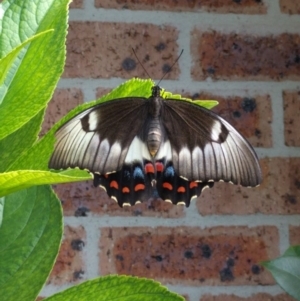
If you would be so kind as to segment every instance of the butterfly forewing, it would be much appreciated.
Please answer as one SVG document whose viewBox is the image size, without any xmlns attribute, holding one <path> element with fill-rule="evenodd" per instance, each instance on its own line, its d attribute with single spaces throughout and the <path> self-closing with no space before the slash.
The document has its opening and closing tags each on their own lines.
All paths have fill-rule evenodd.
<svg viewBox="0 0 300 301">
<path fill-rule="evenodd" d="M 56 146 L 49 164 L 51 168 L 58 169 L 72 167 L 78 167 L 82 169 L 87 169 L 92 172 L 96 172 L 103 174 L 121 169 L 131 142 L 141 129 L 147 114 L 147 99 L 143 98 L 129 98 L 127 99 L 120 99 L 107 102 L 97 105 L 82 112 L 70 120 L 59 129 L 56 134 Z"/>
<path fill-rule="evenodd" d="M 170 99 L 165 99 L 164 104 L 162 118 L 167 134 L 173 149 L 173 163 L 175 168 L 179 175 L 190 180 L 205 182 L 212 180 L 217 181 L 221 180 L 228 181 L 245 186 L 257 186 L 261 181 L 261 173 L 257 157 L 252 147 L 232 126 L 219 116 L 213 112 L 190 102 Z"/>
</svg>

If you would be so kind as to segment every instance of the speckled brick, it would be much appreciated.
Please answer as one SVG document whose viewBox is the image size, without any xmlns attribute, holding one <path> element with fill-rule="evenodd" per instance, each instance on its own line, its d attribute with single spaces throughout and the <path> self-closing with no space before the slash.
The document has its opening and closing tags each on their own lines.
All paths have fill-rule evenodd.
<svg viewBox="0 0 300 301">
<path fill-rule="evenodd" d="M 97 88 L 96 91 L 96 99 L 100 98 L 105 95 L 111 92 L 113 90 L 111 89 L 105 88 L 99 87 L 101 88 Z"/>
<path fill-rule="evenodd" d="M 73 0 L 70 4 L 70 8 L 83 8 L 83 0 Z"/>
<path fill-rule="evenodd" d="M 131 78 L 135 76 L 148 78 L 143 69 L 138 62 L 132 50 L 132 47 L 145 68 L 152 78 L 159 79 L 167 71 L 178 56 L 178 47 L 177 43 L 178 35 L 177 29 L 171 26 L 157 26 L 150 24 L 137 24 L 86 22 L 70 22 L 67 43 L 67 57 L 64 75 L 62 76 L 73 78 L 79 77 L 90 78 L 105 78 L 116 77 Z M 179 68 L 177 63 L 166 77 L 170 79 L 177 79 L 179 74 Z"/>
<path fill-rule="evenodd" d="M 44 134 L 57 122 L 71 110 L 83 102 L 83 95 L 81 90 L 76 88 L 70 88 L 68 89 L 58 89 L 55 91 L 51 101 L 50 101 L 48 106 L 46 110 L 45 117 L 42 126 L 41 134 Z"/>
<path fill-rule="evenodd" d="M 82 252 L 85 246 L 86 234 L 84 229 L 82 226 L 74 227 L 66 226 L 64 229 L 64 239 L 60 249 L 59 254 L 53 269 L 50 275 L 48 282 L 55 285 L 60 285 L 77 282 L 84 277 L 85 271 L 85 266 L 82 255 Z"/>
<path fill-rule="evenodd" d="M 280 0 L 280 8 L 283 13 L 292 14 L 300 14 L 300 0 Z"/>
<path fill-rule="evenodd" d="M 193 1 L 179 0 L 177 1 L 171 0 L 107 0 L 95 0 L 95 6 L 103 8 L 125 9 L 136 10 L 151 10 L 182 11 L 205 11 L 223 13 L 234 13 L 257 14 L 266 13 L 266 7 L 262 0 L 245 0 L 241 1 L 223 0 L 211 0 Z"/>
<path fill-rule="evenodd" d="M 284 105 L 284 124 L 285 144 L 288 146 L 300 146 L 300 129 L 299 125 L 300 105 L 300 91 L 284 91 L 283 93 Z"/>
<path fill-rule="evenodd" d="M 183 206 L 175 206 L 172 204 L 158 200 L 154 200 L 148 203 L 138 204 L 134 206 L 121 208 L 115 201 L 109 198 L 105 191 L 101 188 L 97 188 L 93 186 L 92 182 L 86 182 L 62 184 L 60 185 L 53 185 L 54 189 L 62 203 L 65 216 L 80 216 L 85 217 L 91 214 L 96 215 L 102 215 L 107 214 L 113 216 L 151 216 L 169 218 L 177 218 L 185 216 L 185 211 Z"/>
<path fill-rule="evenodd" d="M 209 295 L 205 295 L 199 300 L 202 301 L 294 301 L 296 300 L 286 294 L 282 294 L 276 295 L 274 296 L 269 294 L 263 293 L 259 293 L 249 297 L 241 297 L 234 295 L 228 295 L 222 294 L 217 296 Z"/>
<path fill-rule="evenodd" d="M 257 263 L 270 258 L 274 258 L 279 255 L 278 246 L 279 241 L 277 228 L 272 226 L 250 228 L 246 227 L 218 227 L 203 229 L 195 227 L 179 227 L 173 228 L 162 227 L 152 228 L 143 227 L 125 228 L 107 228 L 101 229 L 100 250 L 100 271 L 104 274 L 127 274 L 156 279 L 165 283 L 187 285 L 239 285 L 274 284 L 272 276 Z"/>
<path fill-rule="evenodd" d="M 291 245 L 300 245 L 300 226 L 290 226 L 289 228 L 290 244 Z"/>
<path fill-rule="evenodd" d="M 239 214 L 241 215 L 259 213 L 268 214 L 300 214 L 300 158 L 267 158 L 260 161 L 263 173 L 263 182 L 259 187 L 253 188 L 247 188 L 226 183 L 216 183 L 212 189 L 206 189 L 198 199 L 196 204 L 201 215 L 218 214 Z"/>
<path fill-rule="evenodd" d="M 300 43 L 300 35 L 286 33 L 275 36 L 260 36 L 244 35 L 236 33 L 226 34 L 214 31 L 206 32 L 202 32 L 197 29 L 193 29 L 191 39 L 191 45 L 193 61 L 192 74 L 193 79 L 198 80 L 202 80 L 209 78 L 216 80 L 228 79 L 233 80 L 274 80 L 278 81 L 283 80 L 300 80 L 300 55 L 299 51 Z"/>
<path fill-rule="evenodd" d="M 186 93 L 182 90 L 180 93 L 189 98 L 196 100 L 216 100 L 220 103 L 215 107 L 212 110 L 221 116 L 233 126 L 255 147 L 272 147 L 272 131 L 271 127 L 272 117 L 271 100 L 269 95 L 256 95 L 244 97 L 236 96 L 232 96 L 226 97 L 222 96 L 222 91 L 215 91 L 214 94 L 207 92 L 194 93 L 193 95 Z"/>
</svg>

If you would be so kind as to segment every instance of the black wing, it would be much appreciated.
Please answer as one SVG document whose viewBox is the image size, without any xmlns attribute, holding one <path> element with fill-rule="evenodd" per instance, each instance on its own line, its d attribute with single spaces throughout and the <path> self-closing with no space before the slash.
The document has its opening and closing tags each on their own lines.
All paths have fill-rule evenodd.
<svg viewBox="0 0 300 301">
<path fill-rule="evenodd" d="M 55 148 L 49 163 L 49 168 L 62 169 L 70 167 L 78 167 L 81 169 L 87 169 L 91 172 L 104 174 L 120 170 L 122 167 L 130 145 L 142 126 L 147 115 L 147 99 L 143 98 L 133 97 L 113 100 L 97 105 L 86 110 L 74 117 L 57 130 L 56 135 L 56 143 Z"/>
<path fill-rule="evenodd" d="M 103 187 L 111 198 L 115 200 L 121 207 L 125 205 L 133 205 L 138 202 L 145 202 L 151 197 L 153 190 L 151 183 L 151 178 L 144 173 L 144 164 L 146 160 L 150 161 L 151 157 L 146 145 L 142 138 L 144 125 L 147 120 L 149 102 L 147 98 L 132 97 L 130 98 L 116 99 L 87 109 L 71 119 L 56 132 L 56 143 L 55 148 L 49 163 L 49 168 L 62 169 L 70 167 L 78 167 L 81 169 L 86 169 L 92 173 L 94 177 L 94 185 Z"/>
<path fill-rule="evenodd" d="M 240 134 L 227 122 L 222 118 L 213 112 L 190 102 L 170 99 L 164 99 L 162 119 L 168 137 L 172 146 L 172 157 L 173 165 L 178 175 L 191 181 L 209 182 L 222 180 L 245 186 L 256 186 L 261 183 L 262 177 L 261 172 L 257 156 L 252 147 L 244 137 Z"/>
</svg>

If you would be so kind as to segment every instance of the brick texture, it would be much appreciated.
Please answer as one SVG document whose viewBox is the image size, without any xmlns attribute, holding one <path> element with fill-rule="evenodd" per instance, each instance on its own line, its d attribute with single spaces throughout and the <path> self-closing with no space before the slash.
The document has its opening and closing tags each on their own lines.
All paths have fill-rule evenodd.
<svg viewBox="0 0 300 301">
<path fill-rule="evenodd" d="M 290 240 L 290 245 L 300 245 L 300 226 L 290 226 L 289 230 Z"/>
<path fill-rule="evenodd" d="M 300 14 L 300 0 L 280 0 L 280 8 L 283 13 L 292 14 Z"/>
<path fill-rule="evenodd" d="M 253 188 L 246 188 L 226 183 L 216 183 L 212 189 L 206 189 L 196 202 L 200 215 L 216 214 L 252 214 L 256 213 L 273 214 L 300 214 L 300 158 L 292 158 L 288 159 L 280 158 L 261 159 L 261 165 L 263 173 L 263 182 L 259 187 Z"/>
<path fill-rule="evenodd" d="M 217 296 L 209 295 L 205 295 L 199 300 L 202 301 L 292 301 L 296 300 L 286 294 L 282 294 L 274 296 L 264 293 L 260 293 L 254 295 L 250 297 L 241 297 L 233 295 L 228 295 L 222 294 Z"/>
<path fill-rule="evenodd" d="M 70 22 L 68 38 L 67 39 L 67 56 L 64 77 L 106 78 L 115 77 L 131 78 L 135 76 L 148 78 L 133 53 L 132 48 L 134 49 L 139 59 L 152 78 L 159 79 L 167 71 L 178 56 L 178 46 L 176 41 L 178 37 L 178 32 L 174 27 L 168 26 L 157 26 L 149 24 L 134 24 L 110 23 L 88 22 Z M 174 79 L 178 78 L 179 70 L 176 64 L 171 73 L 167 74 L 166 78 Z"/>
<path fill-rule="evenodd" d="M 198 80 L 202 80 L 209 77 L 215 80 L 227 79 L 234 80 L 239 80 L 243 79 L 252 80 L 273 80 L 277 81 L 289 79 L 294 80 L 299 80 L 300 76 L 300 55 L 299 51 L 300 43 L 300 35 L 286 33 L 276 36 L 254 36 L 238 34 L 234 33 L 230 34 L 225 34 L 213 31 L 209 32 L 202 32 L 195 28 L 192 33 L 191 44 L 193 60 L 192 75 L 193 79 Z"/>
<path fill-rule="evenodd" d="M 257 14 L 266 13 L 266 7 L 262 1 L 252 0 L 235 1 L 229 0 L 212 0 L 192 1 L 180 0 L 176 1 L 168 0 L 95 0 L 95 6 L 103 8 L 125 9 L 136 10 L 155 10 L 178 11 L 198 11 L 200 10 L 212 12 L 227 13 L 234 13 Z"/>
<path fill-rule="evenodd" d="M 284 91 L 283 93 L 284 109 L 284 124 L 285 144 L 288 146 L 300 146 L 300 129 L 299 125 L 300 103 L 300 91 Z"/>
<path fill-rule="evenodd" d="M 77 282 L 84 277 L 85 269 L 85 265 L 82 256 L 82 252 L 85 246 L 86 242 L 85 243 L 86 237 L 85 231 L 82 226 L 74 227 L 66 226 L 64 230 L 64 239 L 59 252 L 58 257 L 49 278 L 48 282 L 55 285 L 59 285 Z"/>
<path fill-rule="evenodd" d="M 133 275 L 156 279 L 164 283 L 194 285 L 215 285 L 270 284 L 274 283 L 271 275 L 257 264 L 261 261 L 278 256 L 278 235 L 276 227 L 266 227 L 253 228 L 241 227 L 218 227 L 206 229 L 187 227 L 167 228 L 163 227 L 153 228 L 140 227 L 134 228 L 107 228 L 101 230 L 100 251 L 100 269 L 103 274 L 117 273 Z"/>
<path fill-rule="evenodd" d="M 41 135 L 45 134 L 49 129 L 65 115 L 71 110 L 83 102 L 83 95 L 81 90 L 76 88 L 70 88 L 68 89 L 58 89 L 55 91 L 51 101 L 50 101 L 46 110 L 45 117 L 42 126 Z"/>
<path fill-rule="evenodd" d="M 112 216 L 151 216 L 169 218 L 177 218 L 185 216 L 184 207 L 182 206 L 177 206 L 158 200 L 153 200 L 152 202 L 140 204 L 130 207 L 120 208 L 118 204 L 113 200 L 109 198 L 105 191 L 101 188 L 95 188 L 92 183 L 93 182 L 88 182 L 72 183 L 57 185 L 53 185 L 54 189 L 62 203 L 65 216 L 88 216 L 91 214 L 101 215 L 108 214 Z"/>
</svg>

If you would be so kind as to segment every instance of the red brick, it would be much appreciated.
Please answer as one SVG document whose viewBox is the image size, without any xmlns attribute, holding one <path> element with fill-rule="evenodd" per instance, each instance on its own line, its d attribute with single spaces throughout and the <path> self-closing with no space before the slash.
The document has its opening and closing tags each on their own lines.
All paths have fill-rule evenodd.
<svg viewBox="0 0 300 301">
<path fill-rule="evenodd" d="M 236 80 L 240 80 L 244 79 L 251 80 L 299 80 L 300 76 L 300 56 L 299 52 L 300 42 L 300 35 L 286 33 L 275 36 L 260 36 L 244 35 L 236 33 L 226 34 L 214 31 L 208 32 L 202 32 L 195 28 L 192 33 L 192 52 L 193 60 L 192 77 L 196 80 L 203 80 L 209 77 L 215 80 L 225 79 Z"/>
<path fill-rule="evenodd" d="M 65 217 L 66 216 L 87 216 L 91 214 L 101 215 L 108 214 L 112 216 L 151 216 L 169 218 L 177 218 L 185 216 L 184 206 L 177 206 L 158 200 L 154 200 L 150 203 L 137 204 L 136 206 L 120 208 L 118 204 L 113 200 L 109 198 L 105 191 L 101 188 L 95 188 L 91 182 L 81 182 L 79 183 L 71 183 L 59 185 L 54 185 L 53 187 L 59 198 L 62 202 Z"/>
<path fill-rule="evenodd" d="M 250 0 L 244 0 L 240 2 L 236 1 L 228 0 L 212 0 L 192 1 L 180 0 L 176 1 L 170 0 L 95 0 L 95 6 L 103 8 L 125 9 L 136 10 L 152 10 L 181 11 L 198 11 L 202 10 L 211 12 L 228 13 L 234 13 L 257 14 L 266 13 L 266 7 L 262 1 Z"/>
<path fill-rule="evenodd" d="M 112 89 L 104 88 L 97 88 L 96 93 L 96 99 L 100 98 L 105 95 L 111 92 Z"/>
<path fill-rule="evenodd" d="M 82 250 L 85 246 L 86 234 L 84 228 L 81 226 L 76 227 L 65 226 L 64 239 L 60 249 L 59 254 L 53 269 L 50 275 L 48 282 L 55 285 L 59 285 L 71 283 L 76 282 L 84 277 L 85 267 L 82 256 Z"/>
<path fill-rule="evenodd" d="M 246 227 L 218 227 L 203 229 L 196 227 L 179 227 L 174 228 L 158 227 L 154 229 L 145 227 L 123 228 L 101 228 L 100 251 L 100 269 L 103 274 L 125 274 L 157 279 L 164 283 L 187 285 L 237 285 L 274 284 L 271 274 L 258 265 L 260 261 L 279 256 L 278 246 L 279 240 L 277 228 L 272 226 L 250 228 Z"/>
<path fill-rule="evenodd" d="M 300 14 L 300 0 L 280 0 L 280 8 L 283 13 L 292 14 Z"/>
<path fill-rule="evenodd" d="M 215 91 L 214 94 L 204 91 L 191 95 L 186 93 L 182 90 L 182 94 L 186 97 L 196 100 L 216 100 L 220 103 L 215 107 L 212 110 L 221 116 L 233 126 L 255 147 L 272 147 L 272 131 L 271 127 L 272 117 L 271 100 L 269 95 L 254 95 L 250 97 L 232 96 L 226 97 L 222 96 L 222 91 Z"/>
<path fill-rule="evenodd" d="M 274 296 L 264 293 L 259 293 L 249 297 L 241 297 L 233 295 L 227 295 L 223 294 L 216 296 L 209 295 L 205 295 L 199 300 L 202 301 L 292 301 L 296 300 L 286 294 L 282 294 Z"/>
<path fill-rule="evenodd" d="M 70 8 L 83 8 L 83 0 L 73 0 L 70 5 Z"/>
<path fill-rule="evenodd" d="M 263 173 L 263 182 L 259 187 L 253 188 L 247 188 L 226 183 L 216 183 L 212 189 L 205 190 L 198 200 L 196 204 L 201 215 L 218 214 L 239 214 L 241 215 L 259 213 L 270 214 L 300 214 L 300 158 L 291 158 L 287 159 L 281 158 L 270 158 L 261 160 L 261 165 Z"/>
<path fill-rule="evenodd" d="M 132 52 L 132 48 L 135 50 L 137 55 L 152 78 L 159 79 L 176 59 L 178 55 L 178 47 L 177 43 L 178 33 L 174 27 L 168 26 L 157 26 L 150 24 L 105 23 L 95 22 L 70 22 L 67 43 L 67 57 L 64 77 L 106 78 L 115 77 L 131 78 L 135 76 L 148 78 Z M 172 79 L 177 79 L 179 72 L 177 63 L 170 73 L 166 77 Z"/>
<path fill-rule="evenodd" d="M 300 245 L 300 226 L 290 226 L 289 228 L 290 244 L 291 245 Z"/>
<path fill-rule="evenodd" d="M 50 101 L 46 111 L 45 117 L 42 126 L 41 134 L 44 134 L 57 122 L 71 110 L 83 102 L 83 95 L 81 90 L 76 88 L 71 88 L 67 89 L 58 89 L 55 91 L 51 101 Z"/>
<path fill-rule="evenodd" d="M 284 91 L 283 93 L 284 105 L 284 122 L 285 144 L 288 146 L 300 146 L 300 129 L 299 124 L 300 102 L 300 91 Z"/>
</svg>

